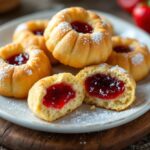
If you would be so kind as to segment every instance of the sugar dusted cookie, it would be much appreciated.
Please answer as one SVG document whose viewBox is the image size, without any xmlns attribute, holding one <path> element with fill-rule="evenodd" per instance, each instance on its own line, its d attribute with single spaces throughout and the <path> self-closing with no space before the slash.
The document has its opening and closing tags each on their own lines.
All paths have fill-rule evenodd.
<svg viewBox="0 0 150 150">
<path fill-rule="evenodd" d="M 106 64 L 102 64 L 100 65 L 87 67 L 79 72 L 77 75 L 77 77 L 80 81 L 84 88 L 84 89 L 86 96 L 84 101 L 86 103 L 94 105 L 108 109 L 119 111 L 123 110 L 129 107 L 134 102 L 135 98 L 135 91 L 136 85 L 134 80 L 124 69 L 119 67 L 120 66 L 113 66 L 113 67 Z"/>
<path fill-rule="evenodd" d="M 44 78 L 38 81 L 31 89 L 29 93 L 28 100 L 28 105 L 32 112 L 38 117 L 44 120 L 48 121 L 52 121 L 57 119 L 63 116 L 77 108 L 82 104 L 84 98 L 84 94 L 83 89 L 81 85 L 77 79 L 72 74 L 68 73 L 60 73 L 62 74 L 58 74 L 48 77 Z"/>
</svg>

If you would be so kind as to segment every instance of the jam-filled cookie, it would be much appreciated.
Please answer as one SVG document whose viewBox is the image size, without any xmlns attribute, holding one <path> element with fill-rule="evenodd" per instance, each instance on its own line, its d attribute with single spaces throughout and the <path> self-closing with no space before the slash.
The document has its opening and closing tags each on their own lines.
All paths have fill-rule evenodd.
<svg viewBox="0 0 150 150">
<path fill-rule="evenodd" d="M 112 50 L 112 46 L 111 35 L 110 31 L 106 25 L 106 22 L 104 25 L 103 21 L 98 15 L 91 11 L 89 11 L 79 7 L 72 7 L 63 10 L 57 13 L 50 21 L 44 33 L 45 41 L 46 39 L 46 44 L 48 49 L 53 55 L 56 59 L 58 59 L 61 63 L 77 68 L 81 68 L 88 65 L 94 64 L 98 64 L 107 60 L 107 59 L 110 55 Z"/>
<path fill-rule="evenodd" d="M 13 40 L 14 42 L 18 42 L 22 44 L 24 46 L 22 47 L 27 47 L 32 45 L 36 45 L 37 46 L 44 51 L 49 58 L 52 64 L 56 64 L 58 62 L 47 49 L 45 44 L 45 40 L 43 36 L 44 31 L 47 26 L 48 22 L 48 20 L 33 20 L 31 21 L 25 22 L 19 25 L 18 26 L 15 31 L 13 36 Z"/>
<path fill-rule="evenodd" d="M 23 48 L 21 44 L 16 43 L 12 43 L 0 48 L 0 94 L 4 96 L 19 98 L 23 98 L 27 97 L 28 93 L 29 90 L 34 83 L 40 79 L 51 74 L 51 66 L 48 58 L 43 51 L 37 48 L 33 47 L 29 47 L 26 49 Z"/>
<path fill-rule="evenodd" d="M 57 119 L 65 115 L 70 112 L 71 112 L 82 104 L 84 98 L 84 94 L 83 89 L 78 80 L 72 74 L 68 73 L 60 73 L 62 74 L 58 74 L 48 77 L 44 78 L 35 83 L 33 87 L 30 89 L 28 99 L 28 105 L 29 107 L 35 115 L 44 120 L 48 121 L 52 121 Z"/>
<path fill-rule="evenodd" d="M 108 60 L 108 63 L 112 65 L 118 65 L 122 67 L 127 70 L 128 70 L 129 74 L 130 72 L 131 74 L 136 81 L 138 81 L 142 79 L 148 75 L 150 67 L 150 54 L 147 47 L 141 43 L 136 40 L 137 39 L 118 37 L 120 36 L 114 36 L 116 37 L 112 37 L 113 46 L 113 50 L 111 55 Z"/>
<path fill-rule="evenodd" d="M 106 64 L 102 64 L 95 66 L 87 67 L 79 72 L 77 75 L 77 77 L 80 81 L 84 88 L 85 94 L 86 94 L 85 101 L 86 103 L 91 104 L 108 109 L 119 111 L 123 110 L 127 108 L 134 102 L 135 98 L 135 91 L 136 85 L 134 80 L 124 69 L 119 67 L 120 66 L 113 66 L 113 67 Z"/>
</svg>

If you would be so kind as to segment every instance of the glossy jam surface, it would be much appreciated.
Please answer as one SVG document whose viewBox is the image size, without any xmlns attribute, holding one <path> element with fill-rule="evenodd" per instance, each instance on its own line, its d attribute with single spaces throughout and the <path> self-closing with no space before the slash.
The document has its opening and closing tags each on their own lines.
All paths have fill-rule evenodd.
<svg viewBox="0 0 150 150">
<path fill-rule="evenodd" d="M 83 22 L 75 21 L 71 23 L 72 28 L 76 31 L 82 33 L 92 33 L 93 32 L 93 28 L 88 24 Z"/>
<path fill-rule="evenodd" d="M 32 31 L 34 35 L 41 36 L 43 36 L 44 30 L 43 29 L 40 29 Z"/>
<path fill-rule="evenodd" d="M 67 103 L 74 98 L 75 98 L 75 92 L 70 85 L 69 85 L 65 83 L 58 83 L 60 84 L 55 84 L 51 86 L 47 89 L 46 94 L 43 99 L 43 105 L 44 105 L 49 108 L 50 107 L 57 108 L 55 109 L 60 109 Z"/>
<path fill-rule="evenodd" d="M 126 46 L 121 45 L 123 46 L 116 46 L 112 49 L 116 52 L 119 53 L 128 53 L 134 50 L 130 47 Z"/>
<path fill-rule="evenodd" d="M 95 75 L 88 77 L 85 81 L 85 88 L 89 95 L 95 97 L 103 99 L 110 100 L 116 98 L 123 93 L 125 89 L 124 82 L 119 80 L 115 78 L 110 76 L 111 75 L 99 74 L 95 74 Z"/>
<path fill-rule="evenodd" d="M 7 59 L 6 58 L 6 62 L 12 65 L 20 65 L 24 64 L 28 61 L 29 57 L 30 56 L 26 53 L 22 53 L 15 55 Z"/>
</svg>

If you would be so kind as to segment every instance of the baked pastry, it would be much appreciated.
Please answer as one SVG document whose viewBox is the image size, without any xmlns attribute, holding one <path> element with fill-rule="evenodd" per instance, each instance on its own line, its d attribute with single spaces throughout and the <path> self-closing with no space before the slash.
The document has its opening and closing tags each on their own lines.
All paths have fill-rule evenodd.
<svg viewBox="0 0 150 150">
<path fill-rule="evenodd" d="M 38 46 L 40 49 L 44 51 L 49 58 L 52 64 L 56 64 L 58 62 L 47 49 L 45 44 L 45 40 L 43 36 L 43 33 L 46 27 L 47 27 L 48 21 L 49 20 L 32 20 L 34 21 L 29 21 L 21 24 L 19 25 L 18 26 L 15 31 L 13 36 L 13 40 L 14 42 L 18 42 L 22 44 L 25 48 L 29 46 L 34 45 Z"/>
<path fill-rule="evenodd" d="M 81 68 L 88 65 L 94 64 L 98 64 L 102 62 L 105 62 L 111 53 L 112 49 L 111 35 L 110 31 L 106 25 L 105 26 L 102 20 L 98 15 L 91 11 L 89 11 L 79 7 L 72 7 L 63 10 L 57 13 L 50 21 L 46 29 L 45 28 L 44 36 L 46 41 L 46 45 L 49 51 L 53 54 L 54 58 L 58 59 L 61 63 L 77 68 Z"/>
<path fill-rule="evenodd" d="M 44 120 L 48 121 L 52 121 L 57 119 L 65 115 L 70 112 L 71 112 L 82 104 L 84 98 L 84 94 L 83 89 L 78 80 L 72 74 L 68 73 L 62 73 L 60 74 L 56 74 L 52 76 L 44 78 L 35 83 L 33 87 L 30 89 L 28 99 L 28 105 L 31 110 L 35 115 Z"/>
<path fill-rule="evenodd" d="M 108 29 L 112 36 L 114 33 L 114 29 L 113 25 L 109 20 L 109 19 L 104 16 L 101 16 L 103 27 L 104 25 L 107 29 L 107 31 Z"/>
<path fill-rule="evenodd" d="M 119 111 L 123 110 L 127 108 L 134 102 L 135 98 L 135 91 L 136 85 L 134 80 L 124 69 L 119 67 L 120 66 L 110 66 L 106 64 L 102 64 L 100 65 L 87 67 L 79 72 L 77 75 L 77 79 L 79 79 L 84 88 L 85 94 L 86 96 L 84 101 L 86 103 L 94 105 L 108 109 Z"/>
<path fill-rule="evenodd" d="M 28 47 L 27 49 L 23 49 L 22 45 L 17 43 L 16 43 L 12 43 L 0 48 L 0 94 L 4 96 L 19 98 L 23 98 L 27 97 L 28 93 L 29 90 L 34 83 L 40 79 L 51 74 L 51 66 L 49 60 L 42 50 L 39 49 L 34 47 Z"/>
<path fill-rule="evenodd" d="M 113 47 L 113 51 L 111 55 L 108 60 L 108 63 L 112 65 L 118 65 L 129 71 L 129 72 L 133 77 L 136 81 L 138 81 L 142 79 L 146 76 L 148 75 L 150 67 L 150 54 L 147 47 L 136 40 L 137 39 L 118 37 L 120 36 L 114 36 L 116 37 L 112 37 Z"/>
</svg>

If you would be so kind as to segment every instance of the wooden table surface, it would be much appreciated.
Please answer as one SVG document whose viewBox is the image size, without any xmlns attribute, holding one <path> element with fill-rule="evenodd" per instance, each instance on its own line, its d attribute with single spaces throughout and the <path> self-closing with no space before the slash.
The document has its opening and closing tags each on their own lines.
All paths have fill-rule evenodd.
<svg viewBox="0 0 150 150">
<path fill-rule="evenodd" d="M 65 7 L 74 6 L 82 6 L 89 9 L 95 9 L 109 13 L 119 17 L 123 19 L 132 23 L 133 23 L 131 16 L 123 11 L 122 10 L 120 7 L 118 7 L 115 1 L 116 0 L 22 0 L 21 3 L 21 5 L 14 10 L 10 12 L 4 14 L 0 14 L 0 24 L 2 24 L 17 18 L 25 15 L 40 11 L 47 10 L 55 9 L 57 10 L 61 9 Z M 136 150 L 141 149 L 146 150 L 150 150 L 150 135 L 149 135 L 143 139 L 135 144 L 128 147 L 126 150 Z M 0 149 L 3 149 L 1 146 Z"/>
</svg>

